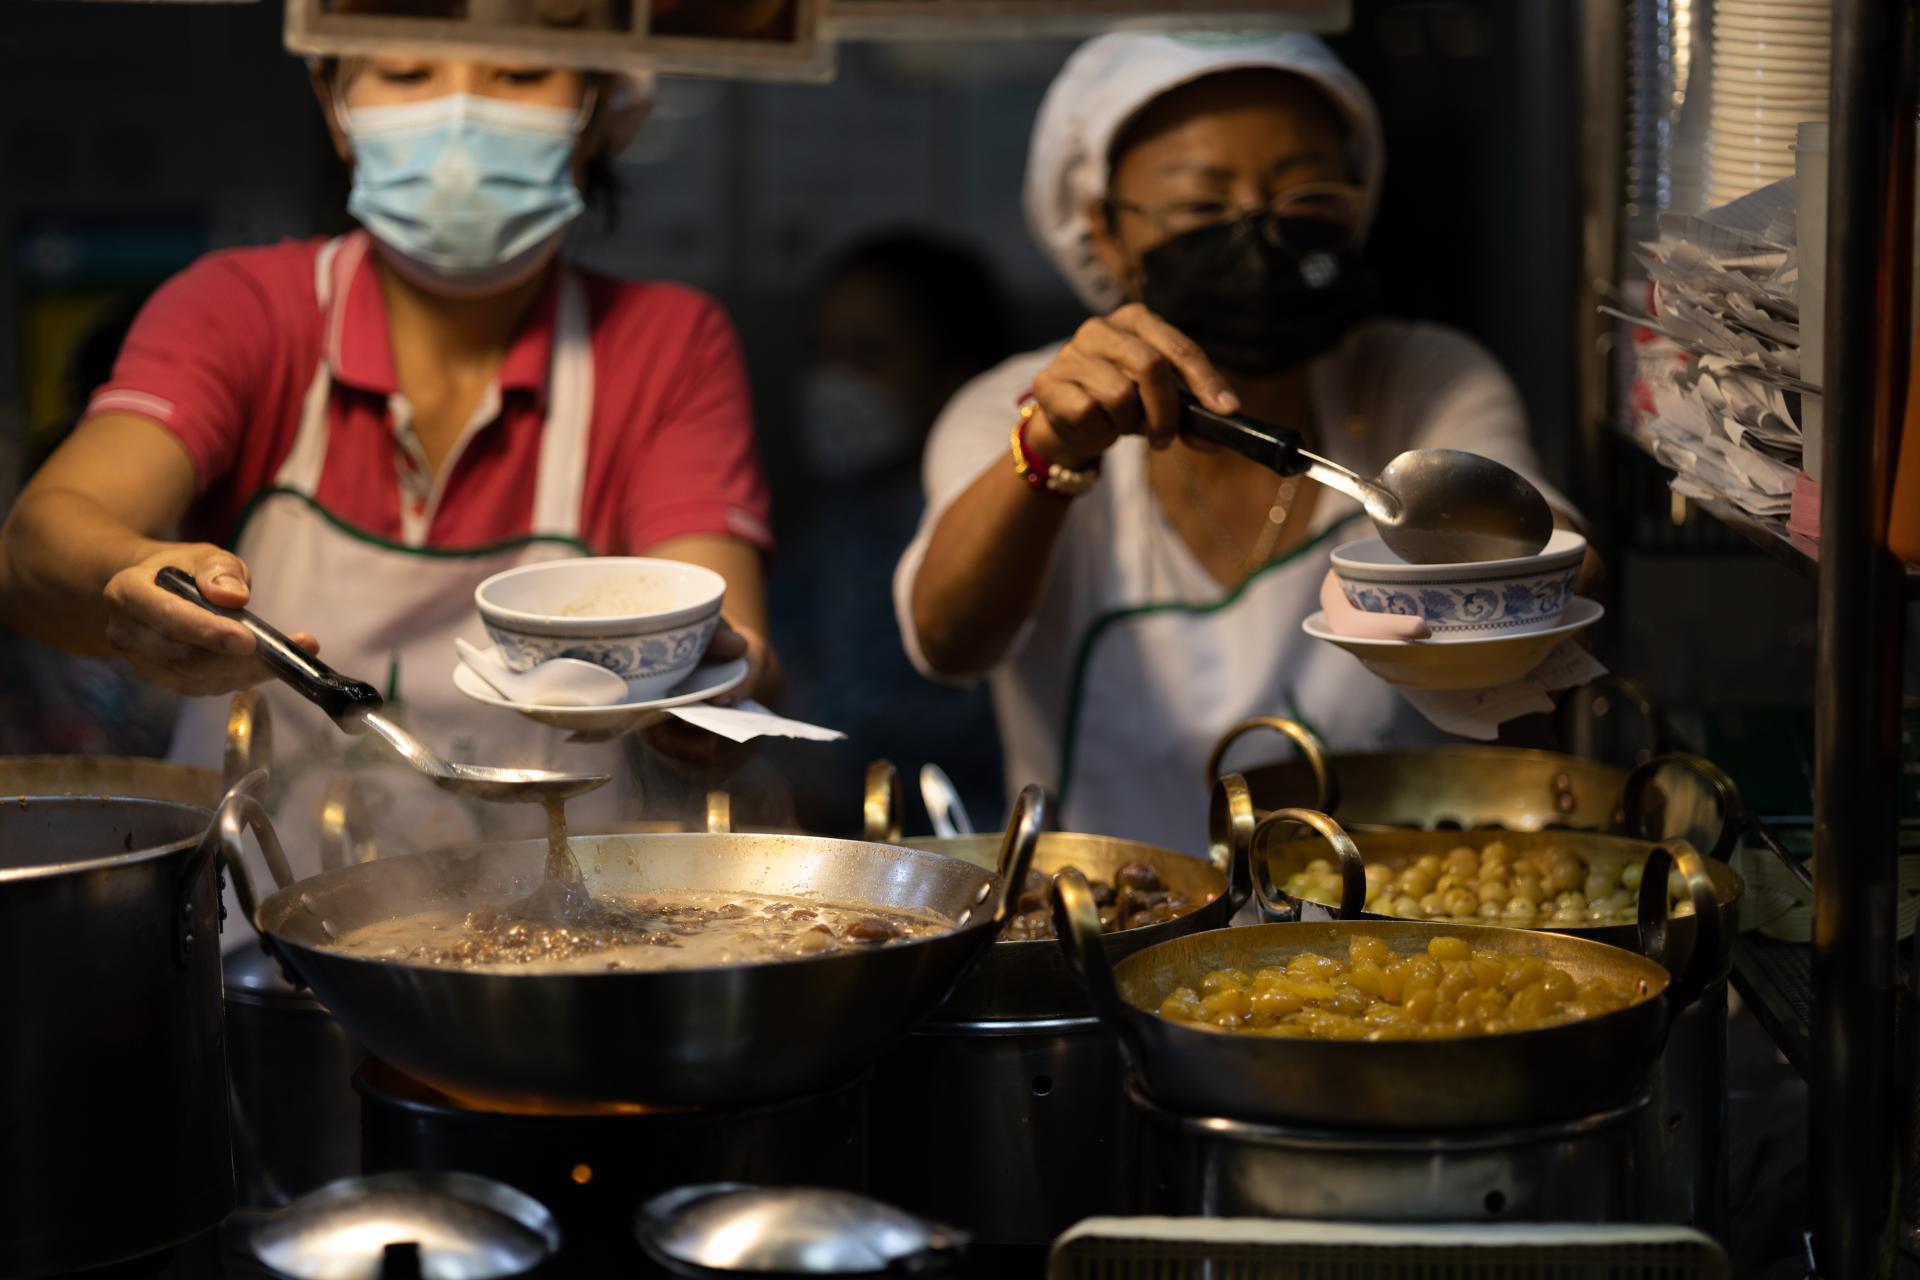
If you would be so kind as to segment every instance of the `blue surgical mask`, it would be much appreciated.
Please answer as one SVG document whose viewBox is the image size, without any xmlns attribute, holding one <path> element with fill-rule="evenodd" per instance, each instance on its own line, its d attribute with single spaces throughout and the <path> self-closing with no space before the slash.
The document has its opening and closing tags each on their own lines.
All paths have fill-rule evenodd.
<svg viewBox="0 0 1920 1280">
<path fill-rule="evenodd" d="M 517 103 L 466 94 L 454 94 L 414 103 L 342 111 L 343 124 L 356 158 L 348 211 L 374 235 L 392 266 L 426 289 L 447 294 L 484 294 L 508 287 L 541 269 L 557 250 L 563 231 L 584 209 L 570 169 L 585 111 Z"/>
</svg>

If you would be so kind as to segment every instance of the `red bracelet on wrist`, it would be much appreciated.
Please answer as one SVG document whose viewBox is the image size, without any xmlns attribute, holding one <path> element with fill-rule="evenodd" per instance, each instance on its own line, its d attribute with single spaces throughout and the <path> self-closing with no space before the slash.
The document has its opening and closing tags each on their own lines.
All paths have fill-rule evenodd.
<svg viewBox="0 0 1920 1280">
<path fill-rule="evenodd" d="M 1028 442 L 1027 431 L 1037 407 L 1029 393 L 1022 397 L 1021 412 L 1012 429 L 1010 442 L 1014 468 L 1033 491 L 1049 493 L 1064 498 L 1074 498 L 1088 491 L 1099 478 L 1100 468 L 1098 460 L 1086 468 L 1076 469 L 1051 462 Z"/>
</svg>

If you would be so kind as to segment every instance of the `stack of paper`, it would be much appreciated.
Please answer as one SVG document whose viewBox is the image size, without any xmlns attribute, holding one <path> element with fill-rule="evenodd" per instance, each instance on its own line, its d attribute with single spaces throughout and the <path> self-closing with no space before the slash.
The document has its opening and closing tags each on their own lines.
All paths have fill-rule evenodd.
<svg viewBox="0 0 1920 1280">
<path fill-rule="evenodd" d="M 1652 285 L 1652 317 L 1633 317 L 1667 340 L 1640 347 L 1635 429 L 1654 454 L 1675 471 L 1674 489 L 1688 496 L 1726 499 L 1754 516 L 1785 518 L 1802 458 L 1801 397 L 1819 390 L 1803 379 L 1800 362 L 1794 182 L 1788 178 L 1703 215 L 1662 215 L 1659 239 L 1644 246 L 1641 259 Z"/>
</svg>

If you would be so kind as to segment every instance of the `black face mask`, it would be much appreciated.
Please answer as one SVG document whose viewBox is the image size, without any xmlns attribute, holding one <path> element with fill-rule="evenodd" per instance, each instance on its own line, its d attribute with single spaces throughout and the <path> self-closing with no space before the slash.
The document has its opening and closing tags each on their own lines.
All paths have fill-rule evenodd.
<svg viewBox="0 0 1920 1280">
<path fill-rule="evenodd" d="M 1352 245 L 1349 229 L 1320 218 L 1278 218 L 1265 213 L 1180 234 L 1147 252 L 1141 259 L 1143 304 L 1190 337 L 1223 369 L 1253 374 L 1269 374 L 1299 365 L 1328 349 L 1374 308 L 1377 283 Z"/>
</svg>

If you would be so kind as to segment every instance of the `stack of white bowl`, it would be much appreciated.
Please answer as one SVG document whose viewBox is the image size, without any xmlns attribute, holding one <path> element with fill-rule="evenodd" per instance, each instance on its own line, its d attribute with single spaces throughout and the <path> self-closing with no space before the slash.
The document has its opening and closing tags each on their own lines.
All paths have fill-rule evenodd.
<svg viewBox="0 0 1920 1280">
<path fill-rule="evenodd" d="M 1831 15 L 1828 0 L 1718 0 L 1713 15 L 1714 74 L 1711 125 L 1710 195 L 1713 206 L 1723 205 L 1758 188 L 1794 175 L 1793 147 L 1799 122 L 1827 120 L 1829 102 Z"/>
</svg>

